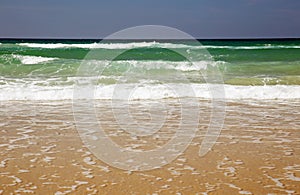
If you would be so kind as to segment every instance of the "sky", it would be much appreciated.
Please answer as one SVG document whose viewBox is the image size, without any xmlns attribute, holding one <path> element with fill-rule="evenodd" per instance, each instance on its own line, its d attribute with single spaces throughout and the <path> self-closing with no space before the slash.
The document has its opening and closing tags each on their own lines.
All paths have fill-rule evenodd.
<svg viewBox="0 0 300 195">
<path fill-rule="evenodd" d="M 97 0 L 0 0 L 0 38 L 103 38 L 117 31 L 130 27 L 141 25 L 163 25 L 179 29 L 197 38 L 287 38 L 300 37 L 300 0 L 126 0 L 111 0 L 107 1 Z"/>
</svg>

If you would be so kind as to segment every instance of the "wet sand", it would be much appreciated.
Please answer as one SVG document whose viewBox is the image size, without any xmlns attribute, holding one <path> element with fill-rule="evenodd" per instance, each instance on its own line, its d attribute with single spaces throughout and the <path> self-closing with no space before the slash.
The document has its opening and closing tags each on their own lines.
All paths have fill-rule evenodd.
<svg viewBox="0 0 300 195">
<path fill-rule="evenodd" d="M 149 171 L 137 172 L 126 171 L 111 167 L 99 160 L 84 146 L 75 128 L 71 102 L 32 102 L 28 101 L 12 102 L 0 102 L 0 194 L 119 194 L 269 194 L 300 194 L 300 100 L 285 100 L 245 101 L 228 102 L 224 127 L 217 142 L 211 151 L 203 157 L 198 156 L 199 147 L 207 129 L 210 111 L 207 102 L 202 101 L 201 120 L 196 137 L 184 153 L 171 163 L 159 169 Z M 125 147 L 131 147 L 145 149 L 162 145 L 169 140 L 164 135 L 172 135 L 172 124 L 159 138 L 152 136 L 141 139 L 137 138 L 133 139 L 127 134 L 118 129 L 105 107 L 106 103 L 100 103 L 98 109 L 103 113 L 108 124 L 104 124 L 106 132 L 116 142 Z M 135 108 L 142 110 L 141 106 Z"/>
</svg>

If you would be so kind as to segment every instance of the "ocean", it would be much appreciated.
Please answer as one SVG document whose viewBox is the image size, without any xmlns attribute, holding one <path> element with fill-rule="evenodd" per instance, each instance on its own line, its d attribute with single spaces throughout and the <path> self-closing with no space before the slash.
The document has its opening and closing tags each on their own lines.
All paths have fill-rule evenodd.
<svg viewBox="0 0 300 195">
<path fill-rule="evenodd" d="M 100 71 L 97 75 L 95 97 L 97 99 L 110 99 L 115 88 L 119 84 L 138 84 L 137 93 L 133 94 L 133 99 L 152 99 L 169 98 L 173 96 L 160 86 L 164 84 L 180 84 L 181 80 L 175 76 L 179 73 L 189 80 L 187 84 L 193 88 L 195 96 L 199 98 L 209 98 L 209 90 L 206 86 L 208 81 L 203 78 L 203 71 L 208 71 L 208 64 L 217 68 L 222 78 L 218 82 L 224 86 L 226 99 L 295 99 L 300 98 L 300 39 L 264 40 L 200 40 L 201 46 L 194 41 L 186 40 L 160 40 L 156 41 L 138 40 L 113 40 L 102 42 L 95 40 L 46 40 L 36 39 L 22 40 L 15 39 L 11 40 L 3 39 L 0 43 L 0 100 L 67 100 L 73 98 L 73 89 L 80 75 L 79 68 L 91 50 L 95 51 L 99 54 L 88 58 Z M 208 61 L 206 56 L 202 59 L 192 63 L 182 56 L 173 51 L 175 49 L 179 51 L 200 53 L 205 50 L 210 54 Z M 121 50 L 127 51 L 110 61 L 112 55 Z"/>
<path fill-rule="evenodd" d="M 283 40 L 200 40 L 201 44 L 190 40 L 109 40 L 105 41 L 91 40 L 0 40 L 0 194 L 131 194 L 209 194 L 213 193 L 228 194 L 300 194 L 300 39 Z"/>
</svg>

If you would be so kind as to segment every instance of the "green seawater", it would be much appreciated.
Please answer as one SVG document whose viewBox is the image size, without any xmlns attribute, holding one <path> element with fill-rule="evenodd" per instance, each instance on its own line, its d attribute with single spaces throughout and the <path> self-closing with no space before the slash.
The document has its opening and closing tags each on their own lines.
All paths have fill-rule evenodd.
<svg viewBox="0 0 300 195">
<path fill-rule="evenodd" d="M 92 51 L 98 55 L 91 55 L 87 58 L 95 63 L 99 62 L 99 67 L 95 66 L 95 71 L 100 70 L 103 77 L 98 79 L 98 84 L 111 84 L 116 83 L 129 69 L 131 77 L 128 82 L 138 82 L 148 75 L 156 75 L 156 78 L 162 78 L 171 82 L 181 82 L 176 76 L 176 72 L 181 71 L 184 73 L 191 83 L 201 83 L 205 82 L 202 75 L 206 63 L 214 62 L 221 73 L 225 84 L 236 85 L 300 85 L 300 40 L 296 39 L 290 40 L 200 40 L 201 48 L 196 41 L 184 40 L 165 40 L 147 41 L 127 40 L 109 41 L 101 42 L 94 40 L 0 40 L 0 85 L 5 85 L 12 82 L 22 82 L 22 80 L 39 79 L 44 82 L 37 82 L 37 85 L 47 85 L 51 86 L 60 85 L 71 85 L 74 83 L 67 78 L 79 76 L 77 72 L 79 67 L 88 54 Z M 195 67 L 189 68 L 189 66 L 193 66 L 185 57 L 173 51 L 175 47 L 178 52 L 200 54 L 208 52 L 211 56 L 203 56 L 203 60 Z M 103 70 L 103 65 L 119 52 L 122 52 Z M 93 48 L 97 44 L 101 46 Z"/>
</svg>

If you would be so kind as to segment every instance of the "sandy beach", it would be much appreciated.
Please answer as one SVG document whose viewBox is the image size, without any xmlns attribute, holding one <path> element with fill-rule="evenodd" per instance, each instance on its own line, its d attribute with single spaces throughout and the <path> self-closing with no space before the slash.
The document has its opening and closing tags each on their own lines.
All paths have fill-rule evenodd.
<svg viewBox="0 0 300 195">
<path fill-rule="evenodd" d="M 72 111 L 72 103 L 65 101 L 49 102 L 27 101 L 13 101 L 1 102 L 0 133 L 0 194 L 142 194 L 296 194 L 300 194 L 300 124 L 299 117 L 300 111 L 299 100 L 245 100 L 241 101 L 228 102 L 224 127 L 217 142 L 211 151 L 203 157 L 198 156 L 199 146 L 205 134 L 209 112 L 207 101 L 201 101 L 201 119 L 196 137 L 184 153 L 167 165 L 155 170 L 136 172 L 126 171 L 111 167 L 99 160 L 84 146 L 76 129 Z M 125 133 L 119 130 L 109 114 L 104 114 L 111 123 L 106 125 L 105 132 L 117 143 L 126 147 L 145 149 L 162 145 L 168 141 L 167 137 L 162 136 L 158 139 L 152 136 L 132 139 Z M 106 103 L 100 101 L 97 108 L 103 113 L 110 112 L 105 110 Z M 170 128 L 168 134 L 173 134 Z"/>
<path fill-rule="evenodd" d="M 207 1 L 78 1 L 0 0 L 0 195 L 146 195 L 300 195 L 300 0 L 285 1 L 281 0 Z"/>
</svg>

